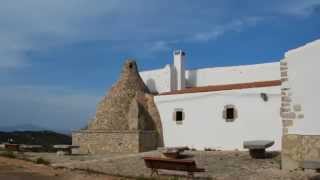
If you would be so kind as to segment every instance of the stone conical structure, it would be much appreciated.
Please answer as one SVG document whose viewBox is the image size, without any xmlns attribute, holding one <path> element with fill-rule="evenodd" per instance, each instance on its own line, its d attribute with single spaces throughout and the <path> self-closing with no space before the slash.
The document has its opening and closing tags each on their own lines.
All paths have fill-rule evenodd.
<svg viewBox="0 0 320 180">
<path fill-rule="evenodd" d="M 149 92 L 147 88 L 139 75 L 136 63 L 132 60 L 128 60 L 125 64 L 122 71 L 120 78 L 116 84 L 112 87 L 107 96 L 103 98 L 103 99 L 98 106 L 97 109 L 95 120 L 89 125 L 89 129 L 117 130 L 129 130 L 128 118 L 128 114 L 131 103 L 135 99 L 140 96 L 140 97 Z"/>
<path fill-rule="evenodd" d="M 148 89 L 141 78 L 135 61 L 131 60 L 127 60 L 123 67 L 121 75 L 117 83 L 111 88 L 109 92 L 98 105 L 95 118 L 89 123 L 86 130 L 78 131 L 73 134 L 73 143 L 80 146 L 80 150 L 83 152 L 89 152 L 93 154 L 100 154 L 106 152 L 138 152 L 155 149 L 160 146 L 163 146 L 162 127 L 159 113 L 153 99 L 153 95 L 149 93 Z"/>
</svg>

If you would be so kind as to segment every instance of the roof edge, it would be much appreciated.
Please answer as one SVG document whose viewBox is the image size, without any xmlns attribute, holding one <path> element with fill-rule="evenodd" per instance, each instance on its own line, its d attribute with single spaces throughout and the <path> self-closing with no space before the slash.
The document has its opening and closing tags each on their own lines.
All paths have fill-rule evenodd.
<svg viewBox="0 0 320 180">
<path fill-rule="evenodd" d="M 186 88 L 186 89 L 169 92 L 161 93 L 157 95 L 159 96 L 167 95 L 184 94 L 194 93 L 205 92 L 219 91 L 230 90 L 244 89 L 255 88 L 265 87 L 276 86 L 280 86 L 281 84 L 281 80 L 271 80 L 269 81 L 262 81 L 254 82 L 242 83 L 232 84 L 218 85 L 206 86 L 196 87 Z"/>
</svg>

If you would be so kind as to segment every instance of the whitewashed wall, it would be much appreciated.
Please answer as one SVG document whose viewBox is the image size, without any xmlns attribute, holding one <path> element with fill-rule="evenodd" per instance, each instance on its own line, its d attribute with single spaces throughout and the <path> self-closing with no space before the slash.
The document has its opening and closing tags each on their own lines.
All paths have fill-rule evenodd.
<svg viewBox="0 0 320 180">
<path fill-rule="evenodd" d="M 166 65 L 163 69 L 152 70 L 148 71 L 144 71 L 140 72 L 140 75 L 144 82 L 147 86 L 151 92 L 155 93 L 170 92 L 171 90 L 171 76 L 172 72 L 171 67 L 170 65 Z"/>
<path fill-rule="evenodd" d="M 290 88 L 291 97 L 292 103 L 291 101 L 292 106 L 299 105 L 302 107 L 303 118 L 298 119 L 294 120 L 292 128 L 290 126 L 288 133 L 290 134 L 313 135 L 320 135 L 320 129 L 319 109 L 320 95 L 319 96 L 320 89 L 320 73 L 319 69 L 320 65 L 320 39 L 304 46 L 290 51 L 285 55 L 285 59 L 281 61 L 288 63 L 287 64 L 288 68 L 288 79 L 289 81 L 285 83 L 283 87 L 287 87 Z"/>
<path fill-rule="evenodd" d="M 248 140 L 259 140 L 263 139 L 270 140 L 275 140 L 275 145 L 270 149 L 277 150 L 281 149 L 281 144 L 282 126 L 280 118 L 280 86 L 269 87 L 250 89 L 200 93 L 159 96 L 155 96 L 155 100 L 161 117 L 163 128 L 165 146 L 187 146 L 202 149 L 206 147 L 221 149 L 226 150 L 242 149 L 243 141 Z M 224 106 L 230 104 L 235 105 L 238 112 L 238 118 L 233 122 L 226 122 L 223 118 L 223 114 Z M 173 113 L 175 108 L 182 108 L 185 113 L 185 119 L 182 125 L 177 125 L 173 118 Z M 267 94 L 269 98 L 268 102 L 263 101 L 260 95 L 262 92 Z"/>
<path fill-rule="evenodd" d="M 190 87 L 202 86 L 215 85 L 227 84 L 244 83 L 250 82 L 261 81 L 280 80 L 280 65 L 278 61 L 273 63 L 269 63 L 250 65 L 234 66 L 228 67 L 206 68 L 202 69 L 190 70 L 186 71 L 187 86 Z"/>
</svg>

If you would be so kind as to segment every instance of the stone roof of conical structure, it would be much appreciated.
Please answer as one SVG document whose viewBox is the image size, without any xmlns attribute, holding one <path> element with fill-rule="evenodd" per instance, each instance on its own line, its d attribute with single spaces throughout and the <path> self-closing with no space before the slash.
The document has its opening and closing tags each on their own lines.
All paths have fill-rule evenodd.
<svg viewBox="0 0 320 180">
<path fill-rule="evenodd" d="M 130 106 L 133 101 L 138 101 L 144 98 L 144 94 L 150 94 L 148 89 L 141 78 L 135 61 L 131 60 L 127 60 L 123 68 L 120 78 L 116 84 L 112 87 L 107 96 L 103 98 L 101 102 L 98 105 L 95 119 L 89 125 L 88 129 L 96 129 L 113 131 L 130 130 L 129 125 L 128 118 L 128 114 L 130 110 Z"/>
</svg>

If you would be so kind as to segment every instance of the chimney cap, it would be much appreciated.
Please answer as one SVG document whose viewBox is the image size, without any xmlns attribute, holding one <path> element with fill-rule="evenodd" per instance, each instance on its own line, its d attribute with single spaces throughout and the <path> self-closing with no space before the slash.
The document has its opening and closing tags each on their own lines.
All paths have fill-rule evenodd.
<svg viewBox="0 0 320 180">
<path fill-rule="evenodd" d="M 185 56 L 186 54 L 184 51 L 180 50 L 175 50 L 174 53 L 174 55 L 180 55 Z"/>
</svg>

